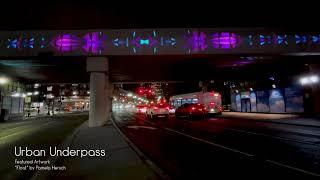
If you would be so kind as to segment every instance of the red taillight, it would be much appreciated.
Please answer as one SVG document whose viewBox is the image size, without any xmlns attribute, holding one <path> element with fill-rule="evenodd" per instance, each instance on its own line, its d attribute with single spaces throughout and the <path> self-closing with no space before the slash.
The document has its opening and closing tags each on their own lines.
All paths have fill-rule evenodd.
<svg viewBox="0 0 320 180">
<path fill-rule="evenodd" d="M 168 110 L 170 110 L 170 107 L 168 106 L 165 108 Z"/>
<path fill-rule="evenodd" d="M 210 105 L 215 105 L 215 103 L 214 102 L 210 102 Z"/>
<path fill-rule="evenodd" d="M 195 110 L 197 108 L 193 107 L 192 106 L 191 110 Z"/>
<path fill-rule="evenodd" d="M 158 108 L 159 107 L 154 107 L 154 110 L 157 110 Z"/>
</svg>

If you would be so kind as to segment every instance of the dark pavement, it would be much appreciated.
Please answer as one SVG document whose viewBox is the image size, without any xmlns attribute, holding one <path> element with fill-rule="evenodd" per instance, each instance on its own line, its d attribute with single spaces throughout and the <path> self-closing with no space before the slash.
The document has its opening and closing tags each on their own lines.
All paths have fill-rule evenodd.
<svg viewBox="0 0 320 180">
<path fill-rule="evenodd" d="M 270 122 L 252 121 L 248 121 L 241 119 L 222 117 L 216 117 L 205 120 L 192 120 L 176 119 L 172 117 L 168 120 L 161 119 L 151 120 L 146 120 L 146 116 L 128 112 L 114 112 L 114 118 L 115 122 L 129 139 L 149 158 L 166 172 L 174 179 L 192 179 L 221 177 L 254 178 L 301 177 L 307 178 L 320 176 L 320 127 L 315 127 L 299 125 L 282 124 Z"/>
</svg>

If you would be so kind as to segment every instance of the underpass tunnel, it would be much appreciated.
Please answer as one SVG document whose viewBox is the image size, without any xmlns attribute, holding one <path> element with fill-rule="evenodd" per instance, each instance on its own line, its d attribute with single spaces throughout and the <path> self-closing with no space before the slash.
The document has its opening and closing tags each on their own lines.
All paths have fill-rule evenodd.
<svg viewBox="0 0 320 180">
<path fill-rule="evenodd" d="M 173 95 L 193 92 L 198 91 L 214 91 L 221 92 L 223 105 L 233 105 L 235 111 L 254 112 L 256 108 L 255 102 L 249 99 L 251 92 L 270 90 L 280 88 L 286 88 L 293 84 L 299 85 L 299 78 L 305 74 L 315 73 L 319 73 L 318 66 L 317 57 L 268 55 L 264 54 L 253 56 L 246 54 L 230 55 L 227 54 L 223 55 L 203 55 L 149 56 L 118 56 L 96 57 L 54 57 L 48 56 L 17 58 L 3 58 L 0 64 L 3 73 L 22 82 L 29 83 L 89 83 L 93 86 L 89 89 L 97 89 L 97 94 L 94 99 L 104 108 L 98 108 L 97 113 L 90 114 L 103 114 L 96 125 L 100 125 L 106 122 L 107 112 L 109 112 L 111 107 L 112 97 L 111 93 L 115 86 L 109 84 L 123 84 L 124 89 L 132 91 L 141 84 L 149 84 L 160 82 L 169 84 L 166 99 Z M 304 99 L 303 104 L 305 112 L 315 113 L 318 112 L 317 97 L 318 92 L 317 87 L 311 86 L 304 86 Z M 265 111 L 270 113 L 270 107 Z M 103 98 L 106 101 L 100 102 Z M 97 64 L 92 64 L 95 60 Z M 276 88 L 272 88 L 274 84 Z M 267 99 L 266 95 L 263 99 Z M 284 102 L 286 98 L 284 95 Z"/>
<path fill-rule="evenodd" d="M 90 89 L 101 89 L 96 92 L 107 92 L 106 102 L 100 110 L 95 110 L 92 107 L 92 114 L 103 114 L 98 117 L 110 117 L 103 109 L 108 109 L 107 113 L 111 111 L 112 94 L 107 90 L 108 88 L 115 89 L 110 83 L 120 84 L 132 91 L 136 87 L 140 84 L 150 84 L 158 82 L 176 82 L 174 86 L 179 86 L 179 81 L 190 87 L 190 89 L 184 89 L 182 84 L 180 90 L 175 90 L 175 94 L 197 91 L 209 91 L 214 90 L 222 92 L 223 96 L 223 104 L 229 104 L 232 111 L 247 112 L 284 113 L 301 113 L 308 110 L 303 101 L 299 101 L 299 107 L 293 107 L 291 100 L 301 98 L 301 93 L 290 88 L 293 86 L 299 86 L 298 76 L 306 71 L 306 66 L 316 67 L 317 65 L 312 59 L 309 63 L 299 62 L 299 58 L 293 57 L 263 57 L 258 61 L 259 57 L 256 57 L 257 61 L 250 63 L 244 65 L 235 60 L 235 56 L 224 56 L 211 58 L 205 57 L 191 57 L 186 58 L 182 56 L 172 57 L 165 57 L 161 56 L 155 57 L 146 56 L 126 57 L 89 57 L 87 60 L 87 71 L 90 72 Z M 96 95 L 92 103 L 96 101 L 101 104 L 102 96 Z M 289 97 L 288 93 L 298 93 L 300 97 Z M 280 108 L 271 103 L 278 103 L 282 104 Z M 106 84 L 102 83 L 103 79 L 109 80 Z M 240 60 L 248 57 L 239 56 Z M 96 126 L 104 123 L 97 122 Z M 262 92 L 268 92 L 264 95 L 261 95 Z M 103 119 L 97 121 L 106 121 L 106 118 Z M 317 105 L 311 104 L 312 107 Z M 90 96 L 94 96 L 93 92 Z M 280 98 L 275 100 L 272 98 Z"/>
</svg>

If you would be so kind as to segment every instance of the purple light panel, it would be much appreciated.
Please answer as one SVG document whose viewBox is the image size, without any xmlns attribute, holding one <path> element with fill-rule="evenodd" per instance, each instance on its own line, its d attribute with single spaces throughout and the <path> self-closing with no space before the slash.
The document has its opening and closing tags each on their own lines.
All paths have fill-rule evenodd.
<svg viewBox="0 0 320 180">
<path fill-rule="evenodd" d="M 68 34 L 64 34 L 62 35 L 58 35 L 53 41 L 53 45 L 58 51 L 63 52 L 70 52 L 79 48 L 81 43 L 79 38 L 75 35 Z"/>
<path fill-rule="evenodd" d="M 193 34 L 188 38 L 188 42 L 189 46 L 191 46 L 193 52 L 203 51 L 203 50 L 207 49 L 208 46 L 206 41 L 206 37 L 207 37 L 205 33 L 203 32 L 199 32 L 195 31 L 191 33 Z"/>
<path fill-rule="evenodd" d="M 98 54 L 98 53 L 101 54 L 101 51 L 105 49 L 106 47 L 106 43 L 105 45 L 106 40 L 106 36 L 104 35 L 100 32 L 93 32 L 91 33 L 87 33 L 83 38 L 84 42 L 82 46 L 85 52 L 89 53 Z"/>
<path fill-rule="evenodd" d="M 228 49 L 235 48 L 238 43 L 237 35 L 234 33 L 226 32 L 222 32 L 220 33 L 216 33 L 213 35 L 211 40 L 214 48 Z"/>
</svg>

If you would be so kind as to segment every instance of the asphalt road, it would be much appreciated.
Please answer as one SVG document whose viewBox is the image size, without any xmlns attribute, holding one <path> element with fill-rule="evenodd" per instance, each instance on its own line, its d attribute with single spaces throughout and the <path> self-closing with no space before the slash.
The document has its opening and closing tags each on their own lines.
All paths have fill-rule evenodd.
<svg viewBox="0 0 320 180">
<path fill-rule="evenodd" d="M 128 138 L 150 159 L 166 172 L 173 179 L 203 179 L 219 177 L 256 178 L 302 177 L 306 178 L 320 176 L 320 128 L 314 127 L 292 125 L 234 119 L 220 117 L 210 118 L 206 120 L 198 120 L 176 119 L 172 117 L 168 120 L 161 119 L 151 120 L 147 120 L 144 115 L 127 112 L 115 112 L 113 116 L 116 123 Z"/>
</svg>

